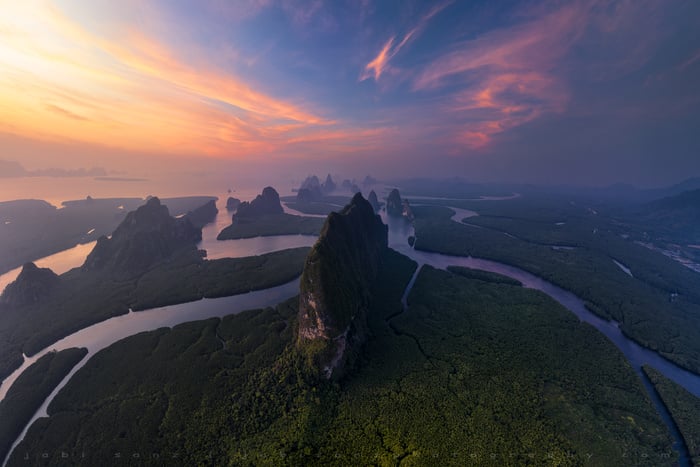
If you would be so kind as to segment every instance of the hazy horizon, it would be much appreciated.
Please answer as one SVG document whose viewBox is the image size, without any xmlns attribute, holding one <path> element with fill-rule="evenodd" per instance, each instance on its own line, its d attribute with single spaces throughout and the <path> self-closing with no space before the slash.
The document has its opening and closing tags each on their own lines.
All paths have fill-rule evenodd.
<svg viewBox="0 0 700 467">
<path fill-rule="evenodd" d="M 23 167 L 29 171 L 53 169 L 74 170 L 89 170 L 95 168 L 104 168 L 106 173 L 104 177 L 82 176 L 35 176 L 0 178 L 0 202 L 18 199 L 41 199 L 60 207 L 61 202 L 85 197 L 104 198 L 159 196 L 163 198 L 196 195 L 218 196 L 221 200 L 228 196 L 235 196 L 245 200 L 251 200 L 266 186 L 273 186 L 282 196 L 291 194 L 293 189 L 298 188 L 306 177 L 315 175 L 322 179 L 330 174 L 339 186 L 344 179 L 356 181 L 360 186 L 365 176 L 371 176 L 385 183 L 408 181 L 412 179 L 455 180 L 466 183 L 511 186 L 516 189 L 516 185 L 530 185 L 547 190 L 569 189 L 573 192 L 583 189 L 605 188 L 620 184 L 629 185 L 620 180 L 603 183 L 566 183 L 555 180 L 536 182 L 524 180 L 478 179 L 457 173 L 431 176 L 421 173 L 383 177 L 370 169 L 363 171 L 359 168 L 342 172 L 309 166 L 307 172 L 297 167 L 290 170 L 257 170 L 249 165 L 241 172 L 233 163 L 227 168 L 222 166 L 217 169 L 206 170 L 199 165 L 198 170 L 189 172 L 170 168 L 160 171 L 155 168 L 134 172 L 115 170 L 100 166 L 88 166 L 84 167 L 70 166 L 58 167 L 35 166 Z M 695 177 L 690 175 L 659 184 L 630 184 L 637 189 L 663 189 Z"/>
</svg>

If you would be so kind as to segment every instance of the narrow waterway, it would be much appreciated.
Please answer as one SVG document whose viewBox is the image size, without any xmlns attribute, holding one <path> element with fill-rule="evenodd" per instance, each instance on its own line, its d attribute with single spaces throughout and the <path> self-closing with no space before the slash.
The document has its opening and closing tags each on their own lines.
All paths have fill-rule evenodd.
<svg viewBox="0 0 700 467">
<path fill-rule="evenodd" d="M 248 310 L 274 306 L 298 294 L 299 286 L 299 278 L 280 286 L 233 296 L 213 299 L 203 299 L 199 301 L 161 307 L 114 317 L 83 329 L 60 340 L 30 358 L 25 359 L 24 364 L 7 378 L 0 387 L 0 400 L 4 399 L 8 389 L 21 373 L 36 360 L 47 353 L 54 350 L 58 351 L 74 347 L 87 348 L 88 353 L 58 385 L 37 411 L 25 427 L 21 435 L 14 443 L 3 465 L 7 462 L 12 450 L 21 442 L 32 423 L 39 418 L 47 416 L 47 409 L 54 397 L 78 369 L 83 366 L 94 354 L 120 340 L 141 332 L 150 331 L 165 327 L 171 327 L 182 323 L 216 317 L 222 317 Z"/>
<path fill-rule="evenodd" d="M 217 204 L 219 211 L 215 219 L 202 228 L 202 240 L 196 247 L 207 251 L 207 259 L 231 258 L 258 255 L 286 249 L 313 245 L 317 237 L 309 235 L 288 235 L 246 238 L 233 241 L 220 241 L 216 240 L 217 234 L 231 223 L 232 213 L 225 209 L 225 197 L 221 196 Z M 97 242 L 93 241 L 70 248 L 34 261 L 37 266 L 43 268 L 50 268 L 55 274 L 61 274 L 82 265 Z M 19 267 L 0 275 L 0 295 L 5 287 L 16 279 L 23 268 Z M 315 217 L 327 217 L 304 214 L 287 207 L 285 203 L 282 204 L 284 211 L 290 214 Z"/>
<path fill-rule="evenodd" d="M 641 372 L 642 365 L 648 364 L 696 396 L 700 398 L 700 377 L 681 368 L 652 351 L 640 346 L 622 334 L 617 323 L 606 321 L 587 310 L 583 301 L 571 293 L 519 268 L 479 258 L 452 256 L 415 250 L 409 246 L 407 240 L 414 232 L 412 225 L 402 219 L 389 219 L 382 213 L 383 220 L 389 225 L 389 246 L 419 263 L 419 267 L 425 264 L 444 270 L 450 265 L 464 266 L 498 273 L 517 279 L 526 287 L 542 291 L 570 310 L 581 320 L 593 325 L 619 348 L 640 376 L 662 418 L 667 424 L 676 441 L 679 452 L 683 455 L 685 446 L 667 411 Z M 211 299 L 131 313 L 110 319 L 83 329 L 57 342 L 31 358 L 25 360 L 24 364 L 0 385 L 0 401 L 4 398 L 8 388 L 27 367 L 43 354 L 54 349 L 59 350 L 72 347 L 86 347 L 89 353 L 60 384 L 37 412 L 13 445 L 13 449 L 23 438 L 29 426 L 38 418 L 46 415 L 46 409 L 55 395 L 68 381 L 74 372 L 88 361 L 94 353 L 127 336 L 165 326 L 170 327 L 180 323 L 236 313 L 248 309 L 272 306 L 298 293 L 298 279 L 282 286 L 230 297 Z M 204 236 L 200 248 L 218 249 L 215 257 L 236 256 L 245 251 L 248 256 L 251 250 L 265 250 L 278 247 L 289 248 L 294 242 L 313 243 L 313 237 L 297 236 L 283 236 L 264 244 L 255 244 L 253 239 L 216 242 L 214 234 L 225 223 L 220 214 Z M 452 209 L 456 212 L 451 218 L 456 222 L 477 214 L 472 211 Z M 415 274 L 402 297 L 404 305 L 417 276 Z M 241 244 L 247 240 L 254 243 Z M 688 465 L 686 459 L 682 465 Z"/>
<path fill-rule="evenodd" d="M 57 274 L 61 274 L 71 269 L 82 265 L 90 251 L 93 249 L 96 242 L 94 241 L 85 244 L 81 244 L 35 261 L 36 265 L 41 268 L 50 268 Z M 8 284 L 14 281 L 21 272 L 22 267 L 19 267 L 0 275 L 0 295 Z"/>
<path fill-rule="evenodd" d="M 408 297 L 422 266 L 427 264 L 436 268 L 446 270 L 448 266 L 455 265 L 488 271 L 504 275 L 520 281 L 524 287 L 542 291 L 571 311 L 583 322 L 589 323 L 601 332 L 621 350 L 641 380 L 653 404 L 663 421 L 667 426 L 673 439 L 673 447 L 679 454 L 679 466 L 686 467 L 691 465 L 688 449 L 673 418 L 641 368 L 644 364 L 651 366 L 696 396 L 700 398 L 700 376 L 682 368 L 653 351 L 641 346 L 624 335 L 619 328 L 619 323 L 602 319 L 588 310 L 582 300 L 573 294 L 541 278 L 516 267 L 480 258 L 453 256 L 416 250 L 408 245 L 407 235 L 402 243 L 398 235 L 389 235 L 390 247 L 409 257 L 418 263 L 418 269 L 411 279 L 402 297 L 403 310 L 408 308 Z M 396 232 L 412 232 L 411 228 L 401 227 L 402 220 L 390 219 L 382 216 L 392 231 L 392 223 Z M 454 222 L 459 222 L 466 217 L 462 211 L 455 208 L 449 208 L 456 212 L 451 218 Z"/>
</svg>

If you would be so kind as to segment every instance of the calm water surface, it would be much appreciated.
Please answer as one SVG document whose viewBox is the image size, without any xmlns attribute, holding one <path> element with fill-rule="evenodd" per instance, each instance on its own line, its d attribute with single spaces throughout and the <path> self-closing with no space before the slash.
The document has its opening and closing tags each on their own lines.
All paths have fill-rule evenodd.
<svg viewBox="0 0 700 467">
<path fill-rule="evenodd" d="M 407 237 L 414 234 L 413 226 L 402 219 L 390 219 L 382 211 L 381 216 L 389 226 L 389 246 L 418 262 L 442 269 L 450 265 L 464 266 L 499 273 L 521 281 L 525 287 L 542 291 L 570 310 L 582 321 L 595 327 L 620 349 L 645 383 L 652 400 L 678 442 L 680 437 L 666 410 L 641 373 L 641 365 L 649 364 L 696 396 L 700 398 L 700 377 L 681 368 L 652 351 L 642 347 L 623 335 L 616 323 L 603 320 L 586 309 L 583 301 L 571 293 L 519 268 L 479 258 L 451 256 L 414 250 L 407 243 Z M 125 337 L 141 332 L 190 321 L 231 314 L 248 309 L 272 306 L 298 293 L 298 279 L 282 286 L 246 294 L 223 298 L 211 299 L 137 312 L 113 318 L 86 328 L 59 341 L 31 358 L 27 358 L 22 366 L 3 382 L 0 388 L 0 400 L 5 396 L 7 389 L 22 371 L 43 354 L 54 349 L 59 350 L 72 347 L 86 347 L 90 353 L 60 384 L 35 415 L 15 445 L 23 438 L 27 428 L 38 418 L 46 415 L 46 409 L 55 395 L 68 381 L 77 368 L 85 364 L 91 355 Z M 298 235 L 223 241 L 215 241 L 216 234 L 230 222 L 230 215 L 222 208 L 215 222 L 204 228 L 200 248 L 208 249 L 210 258 L 245 256 L 299 246 L 308 246 L 314 243 L 314 237 Z M 451 218 L 456 221 L 478 214 L 472 211 L 452 208 L 456 212 Z M 411 282 L 404 295 L 404 301 L 410 290 Z M 219 204 L 225 203 L 225 198 L 220 198 Z"/>
</svg>

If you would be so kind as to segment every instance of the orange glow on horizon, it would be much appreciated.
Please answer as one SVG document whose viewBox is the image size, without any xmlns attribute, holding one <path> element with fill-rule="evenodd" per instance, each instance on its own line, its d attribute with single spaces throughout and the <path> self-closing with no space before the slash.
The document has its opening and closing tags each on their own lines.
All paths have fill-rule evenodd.
<svg viewBox="0 0 700 467">
<path fill-rule="evenodd" d="M 195 67 L 177 58 L 171 49 L 163 43 L 132 28 L 119 25 L 120 40 L 95 35 L 45 0 L 29 0 L 23 3 L 2 1 L 3 13 L 0 22 L 0 131 L 39 140 L 80 142 L 120 148 L 131 151 L 187 155 L 246 156 L 281 150 L 302 141 L 308 145 L 326 143 L 331 128 L 334 141 L 345 140 L 349 143 L 366 134 L 366 130 L 323 117 L 304 103 L 296 103 L 261 92 L 239 78 L 216 69 Z"/>
</svg>

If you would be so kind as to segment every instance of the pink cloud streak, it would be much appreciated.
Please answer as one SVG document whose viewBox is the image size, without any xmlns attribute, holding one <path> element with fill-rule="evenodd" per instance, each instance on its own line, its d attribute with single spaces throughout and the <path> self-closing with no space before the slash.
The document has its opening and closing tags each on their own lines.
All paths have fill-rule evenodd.
<svg viewBox="0 0 700 467">
<path fill-rule="evenodd" d="M 453 1 L 448 1 L 437 5 L 421 18 L 416 25 L 404 35 L 400 42 L 394 44 L 397 36 L 392 36 L 384 45 L 376 57 L 367 64 L 360 75 L 359 81 L 363 81 L 372 77 L 376 82 L 384 72 L 391 69 L 389 63 L 393 57 L 397 55 L 402 48 L 413 39 L 417 38 L 424 28 L 429 20 L 450 5 Z"/>
<path fill-rule="evenodd" d="M 460 43 L 452 50 L 436 58 L 413 80 L 413 91 L 428 92 L 450 86 L 457 86 L 458 90 L 449 97 L 449 103 L 442 107 L 452 121 L 457 121 L 454 136 L 455 144 L 475 149 L 486 147 L 495 135 L 535 119 L 544 114 L 564 111 L 569 97 L 565 84 L 557 72 L 557 65 L 584 32 L 589 21 L 590 9 L 582 3 L 572 3 L 520 25 L 488 32 L 475 39 Z"/>
</svg>

